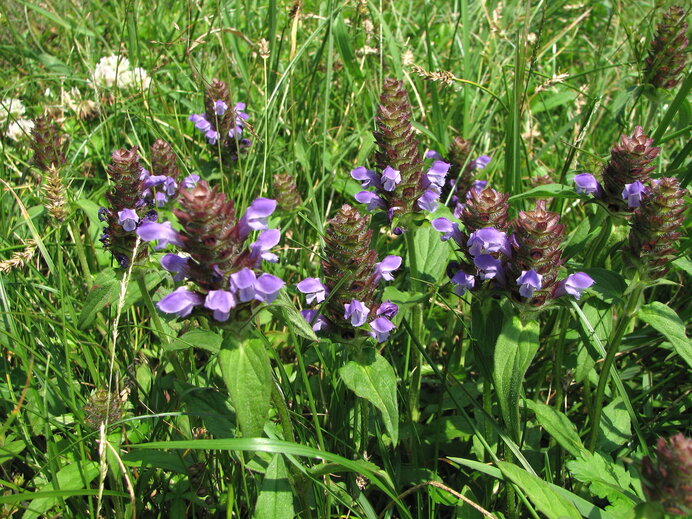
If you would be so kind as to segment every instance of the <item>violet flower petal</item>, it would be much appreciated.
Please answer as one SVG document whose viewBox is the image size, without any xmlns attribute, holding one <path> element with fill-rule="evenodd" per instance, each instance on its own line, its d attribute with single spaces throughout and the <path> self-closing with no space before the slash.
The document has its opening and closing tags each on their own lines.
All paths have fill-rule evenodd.
<svg viewBox="0 0 692 519">
<path fill-rule="evenodd" d="M 156 305 L 162 312 L 170 314 L 176 314 L 180 317 L 186 317 L 191 313 L 195 306 L 201 305 L 204 301 L 203 296 L 195 292 L 190 291 L 185 287 L 179 287 L 173 292 L 161 299 Z"/>
<path fill-rule="evenodd" d="M 558 297 L 568 294 L 579 300 L 581 297 L 583 291 L 592 286 L 595 282 L 590 276 L 582 272 L 578 272 L 570 275 L 559 283 L 555 292 L 555 296 Z"/>
<path fill-rule="evenodd" d="M 232 292 L 237 294 L 238 300 L 241 302 L 248 302 L 255 298 L 256 288 L 255 289 L 256 277 L 255 272 L 247 268 L 243 269 L 230 275 L 230 288 Z"/>
<path fill-rule="evenodd" d="M 372 331 L 371 336 L 375 338 L 380 343 L 381 343 L 387 340 L 391 331 L 395 328 L 395 325 L 385 317 L 379 317 L 369 323 L 369 325 Z"/>
<path fill-rule="evenodd" d="M 278 296 L 280 290 L 285 284 L 285 282 L 279 278 L 271 274 L 263 273 L 257 280 L 255 284 L 255 289 L 256 291 L 255 298 L 268 304 L 271 304 Z"/>
<path fill-rule="evenodd" d="M 126 232 L 130 232 L 136 229 L 138 222 L 139 224 L 140 219 L 137 213 L 132 209 L 124 209 L 118 212 L 118 222 Z"/>
<path fill-rule="evenodd" d="M 580 194 L 593 194 L 599 191 L 600 186 L 594 175 L 587 173 L 583 173 L 581 174 L 575 175 L 574 179 L 575 187 L 575 191 Z"/>
<path fill-rule="evenodd" d="M 344 314 L 344 319 L 350 320 L 352 326 L 359 327 L 365 324 L 368 315 L 370 311 L 361 301 L 353 300 L 349 303 L 344 304 L 345 313 Z"/>
<path fill-rule="evenodd" d="M 394 191 L 397 185 L 401 182 L 401 178 L 400 171 L 393 168 L 388 165 L 384 170 L 382 174 L 381 180 L 384 191 Z"/>
<path fill-rule="evenodd" d="M 171 222 L 158 223 L 156 222 L 143 222 L 137 229 L 137 233 L 143 241 L 153 241 L 158 240 L 158 243 L 154 250 L 160 250 L 164 248 L 169 244 L 179 246 L 183 245 L 180 235 L 177 231 L 172 228 Z"/>
<path fill-rule="evenodd" d="M 522 273 L 516 280 L 517 284 L 520 285 L 519 292 L 522 297 L 531 298 L 535 290 L 539 290 L 542 286 L 543 276 L 532 269 L 528 271 L 522 271 Z"/>
<path fill-rule="evenodd" d="M 389 255 L 380 262 L 375 265 L 375 280 L 378 281 L 383 278 L 384 279 L 390 281 L 394 279 L 391 273 L 396 270 L 401 266 L 402 260 L 400 256 L 393 255 Z"/>
<path fill-rule="evenodd" d="M 317 332 L 328 328 L 329 322 L 324 316 L 320 314 L 318 316 L 317 310 L 308 309 L 306 310 L 301 310 L 301 314 L 309 324 L 311 324 L 313 331 Z"/>
<path fill-rule="evenodd" d="M 236 302 L 234 296 L 230 291 L 222 290 L 211 290 L 207 295 L 204 303 L 204 307 L 212 310 L 214 319 L 218 321 L 226 321 L 229 316 L 230 310 L 236 306 Z"/>
<path fill-rule="evenodd" d="M 380 316 L 381 315 L 388 318 L 393 318 L 397 314 L 399 309 L 397 305 L 388 300 L 382 303 L 381 303 L 376 312 L 376 315 Z"/>
<path fill-rule="evenodd" d="M 307 304 L 312 304 L 313 302 L 320 303 L 326 298 L 326 287 L 320 282 L 319 278 L 309 277 L 296 284 L 296 287 L 301 293 L 306 294 L 306 300 Z"/>
<path fill-rule="evenodd" d="M 452 277 L 451 281 L 454 285 L 454 293 L 461 297 L 467 290 L 474 288 L 475 284 L 475 277 L 472 275 L 470 275 L 461 270 L 460 270 Z"/>
</svg>

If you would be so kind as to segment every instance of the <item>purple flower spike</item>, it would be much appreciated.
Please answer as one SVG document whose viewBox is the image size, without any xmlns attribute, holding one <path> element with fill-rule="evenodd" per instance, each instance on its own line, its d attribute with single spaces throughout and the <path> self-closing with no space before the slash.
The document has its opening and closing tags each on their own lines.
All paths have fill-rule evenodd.
<svg viewBox="0 0 692 519">
<path fill-rule="evenodd" d="M 231 309 L 236 306 L 236 301 L 231 292 L 223 290 L 212 290 L 207 295 L 203 306 L 213 311 L 213 317 L 218 321 L 227 321 Z"/>
<path fill-rule="evenodd" d="M 192 174 L 188 176 L 181 182 L 183 188 L 190 189 L 194 188 L 199 180 L 200 180 L 200 176 L 195 174 Z"/>
<path fill-rule="evenodd" d="M 394 317 L 398 312 L 398 305 L 388 300 L 383 303 L 381 303 L 376 312 L 376 315 L 380 316 L 381 315 L 390 319 Z"/>
<path fill-rule="evenodd" d="M 387 340 L 391 331 L 395 328 L 395 325 L 385 317 L 378 317 L 369 324 L 372 331 L 370 334 L 380 343 L 381 343 Z"/>
<path fill-rule="evenodd" d="M 367 209 L 371 211 L 375 209 L 386 209 L 387 207 L 384 201 L 378 196 L 374 193 L 369 191 L 361 191 L 355 195 L 355 199 L 359 202 L 367 205 Z"/>
<path fill-rule="evenodd" d="M 344 314 L 344 319 L 350 320 L 352 326 L 357 327 L 362 326 L 366 321 L 370 311 L 361 301 L 353 300 L 349 303 L 344 304 L 345 313 Z"/>
<path fill-rule="evenodd" d="M 470 165 L 472 169 L 485 169 L 491 161 L 491 157 L 486 155 L 482 155 L 471 161 Z"/>
<path fill-rule="evenodd" d="M 265 303 L 270 304 L 277 298 L 280 290 L 285 284 L 285 282 L 276 276 L 270 274 L 264 273 L 256 280 L 255 287 L 256 293 L 255 298 Z"/>
<path fill-rule="evenodd" d="M 559 297 L 568 294 L 579 300 L 584 290 L 592 286 L 595 282 L 592 278 L 585 273 L 579 272 L 570 275 L 559 283 L 554 296 Z"/>
<path fill-rule="evenodd" d="M 474 257 L 474 265 L 481 271 L 480 273 L 481 279 L 501 279 L 503 276 L 501 261 L 487 254 L 482 254 Z"/>
<path fill-rule="evenodd" d="M 361 182 L 361 186 L 364 188 L 372 186 L 378 188 L 382 188 L 380 181 L 375 172 L 366 168 L 362 166 L 356 168 L 351 171 L 352 178 Z"/>
<path fill-rule="evenodd" d="M 140 218 L 134 210 L 130 209 L 125 209 L 118 212 L 118 222 L 126 232 L 130 232 L 134 230 L 139 222 Z"/>
<path fill-rule="evenodd" d="M 180 287 L 161 299 L 156 305 L 162 312 L 170 314 L 176 314 L 180 317 L 186 317 L 191 313 L 195 306 L 201 305 L 204 301 L 203 296 L 195 292 L 190 291 L 185 287 Z"/>
<path fill-rule="evenodd" d="M 239 222 L 241 239 L 245 239 L 251 230 L 264 230 L 268 229 L 268 218 L 273 213 L 276 208 L 277 204 L 276 200 L 265 198 L 256 198 L 248 208 L 246 212 Z"/>
<path fill-rule="evenodd" d="M 575 175 L 574 179 L 575 187 L 575 191 L 580 194 L 594 194 L 598 192 L 600 188 L 600 186 L 596 179 L 592 174 L 586 173 Z"/>
<path fill-rule="evenodd" d="M 424 158 L 429 159 L 438 160 L 442 160 L 442 156 L 436 151 L 431 149 L 425 152 L 424 157 Z"/>
<path fill-rule="evenodd" d="M 458 243 L 461 244 L 462 240 L 462 236 L 458 224 L 454 222 L 452 222 L 446 218 L 440 217 L 441 218 L 434 219 L 431 223 L 433 228 L 437 231 L 442 233 L 441 241 L 446 241 L 452 238 Z"/>
<path fill-rule="evenodd" d="M 178 232 L 173 229 L 171 222 L 158 223 L 156 222 L 143 222 L 137 229 L 137 234 L 145 241 L 153 241 L 158 240 L 158 244 L 155 248 L 155 250 L 160 250 L 171 244 L 178 246 L 183 246 L 183 243 Z"/>
<path fill-rule="evenodd" d="M 389 166 L 387 166 L 383 171 L 381 180 L 383 187 L 384 191 L 394 191 L 397 185 L 401 182 L 401 178 L 400 171 L 396 170 Z"/>
<path fill-rule="evenodd" d="M 164 269 L 170 272 L 176 273 L 173 280 L 178 281 L 184 279 L 185 275 L 185 269 L 187 268 L 187 264 L 188 258 L 179 256 L 175 254 L 169 253 L 161 257 L 160 263 Z"/>
<path fill-rule="evenodd" d="M 281 232 L 277 229 L 270 229 L 262 232 L 257 240 L 250 245 L 251 257 L 258 265 L 263 260 L 273 263 L 278 262 L 278 256 L 269 251 L 280 242 Z"/>
<path fill-rule="evenodd" d="M 509 256 L 509 252 L 506 234 L 491 227 L 485 227 L 472 233 L 469 238 L 467 245 L 469 248 L 469 253 L 473 256 L 496 252 L 501 252 Z"/>
<path fill-rule="evenodd" d="M 475 277 L 471 275 L 467 274 L 464 271 L 460 270 L 452 277 L 451 282 L 455 285 L 454 290 L 455 294 L 461 297 L 466 291 L 474 288 L 475 284 Z"/>
<path fill-rule="evenodd" d="M 225 113 L 228 108 L 228 105 L 222 100 L 217 100 L 214 104 L 214 111 L 217 116 L 221 116 Z"/>
<path fill-rule="evenodd" d="M 431 189 L 439 193 L 444 185 L 445 179 L 449 169 L 451 166 L 447 163 L 440 160 L 436 160 L 426 174 L 426 178 L 430 184 Z"/>
<path fill-rule="evenodd" d="M 440 195 L 429 189 L 418 199 L 417 204 L 420 209 L 430 212 L 434 212 L 437 208 L 437 201 Z"/>
<path fill-rule="evenodd" d="M 380 262 L 375 265 L 375 270 L 376 282 L 382 278 L 386 280 L 391 281 L 394 279 L 391 273 L 396 270 L 400 267 L 402 262 L 402 258 L 398 256 L 394 255 L 389 255 Z"/>
<path fill-rule="evenodd" d="M 300 312 L 307 322 L 312 325 L 313 331 L 317 332 L 323 330 L 327 328 L 329 324 L 328 320 L 322 315 L 318 315 L 316 310 L 308 309 Z"/>
<path fill-rule="evenodd" d="M 522 273 L 516 280 L 517 284 L 520 285 L 519 292 L 522 297 L 531 298 L 535 290 L 539 290 L 542 286 L 543 276 L 532 269 L 528 271 L 522 271 Z"/>
<path fill-rule="evenodd" d="M 326 298 L 326 287 L 320 282 L 319 278 L 315 278 L 309 277 L 296 284 L 296 286 L 301 293 L 306 294 L 306 300 L 307 304 L 312 304 L 313 302 L 320 303 Z"/>
<path fill-rule="evenodd" d="M 622 198 L 627 201 L 629 208 L 635 208 L 640 206 L 641 202 L 642 194 L 646 192 L 646 188 L 640 181 L 636 181 L 630 184 L 625 184 L 625 187 L 622 192 Z"/>
<path fill-rule="evenodd" d="M 255 289 L 256 277 L 254 272 L 247 268 L 245 268 L 235 273 L 231 274 L 230 279 L 230 287 L 232 292 L 237 294 L 237 296 L 240 302 L 248 302 L 255 298 L 256 288 Z"/>
</svg>

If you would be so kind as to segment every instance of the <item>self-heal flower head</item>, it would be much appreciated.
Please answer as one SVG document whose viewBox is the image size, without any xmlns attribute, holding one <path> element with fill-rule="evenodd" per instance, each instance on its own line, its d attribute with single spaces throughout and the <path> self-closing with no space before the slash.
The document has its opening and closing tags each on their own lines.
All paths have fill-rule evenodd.
<svg viewBox="0 0 692 519">
<path fill-rule="evenodd" d="M 398 312 L 399 309 L 397 305 L 388 300 L 382 303 L 381 303 L 376 312 L 376 316 L 383 316 L 390 319 L 394 317 Z"/>
<path fill-rule="evenodd" d="M 276 208 L 277 204 L 276 200 L 261 197 L 254 200 L 248 208 L 246 212 L 239 222 L 240 232 L 241 239 L 245 239 L 252 230 L 264 230 L 268 229 L 268 218 L 273 213 Z"/>
<path fill-rule="evenodd" d="M 255 297 L 256 291 L 255 284 L 257 280 L 255 273 L 251 269 L 245 268 L 235 273 L 231 274 L 230 279 L 230 287 L 232 292 L 236 294 L 239 301 L 242 302 L 247 302 L 253 300 Z"/>
<path fill-rule="evenodd" d="M 480 270 L 480 276 L 482 280 L 491 279 L 496 279 L 501 280 L 503 277 L 503 270 L 501 261 L 488 254 L 482 254 L 474 257 L 474 265 Z"/>
<path fill-rule="evenodd" d="M 490 253 L 501 252 L 506 255 L 509 255 L 509 251 L 506 234 L 492 227 L 486 227 L 473 232 L 470 236 L 467 245 L 469 248 L 469 253 L 473 256 Z"/>
<path fill-rule="evenodd" d="M 230 310 L 236 306 L 235 298 L 231 292 L 224 290 L 211 290 L 207 295 L 204 303 L 204 307 L 213 311 L 213 318 L 222 322 L 227 320 L 230 314 Z"/>
<path fill-rule="evenodd" d="M 320 303 L 325 300 L 326 294 L 326 287 L 321 282 L 319 278 L 309 277 L 296 284 L 296 286 L 300 292 L 306 295 L 306 300 L 307 304 L 312 304 L 313 302 Z"/>
<path fill-rule="evenodd" d="M 390 281 L 394 280 L 392 273 L 400 267 L 402 262 L 402 258 L 398 256 L 394 255 L 389 255 L 380 262 L 375 265 L 375 278 L 377 282 L 380 279 L 384 279 Z"/>
<path fill-rule="evenodd" d="M 579 300 L 583 291 L 592 286 L 595 282 L 592 278 L 585 273 L 581 272 L 579 272 L 570 275 L 559 283 L 555 292 L 555 296 L 558 297 L 568 294 Z"/>
<path fill-rule="evenodd" d="M 281 234 L 278 229 L 269 229 L 262 232 L 257 240 L 250 245 L 251 256 L 256 262 L 256 266 L 263 260 L 273 263 L 278 262 L 278 256 L 270 251 L 275 246 L 279 243 Z"/>
<path fill-rule="evenodd" d="M 124 231 L 130 232 L 134 230 L 137 226 L 140 220 L 138 214 L 132 209 L 124 209 L 118 212 L 118 222 L 122 227 Z"/>
<path fill-rule="evenodd" d="M 372 186 L 378 189 L 382 187 L 380 180 L 374 171 L 368 169 L 362 166 L 356 168 L 351 171 L 351 177 L 356 180 L 360 181 L 363 188 L 366 188 Z"/>
<path fill-rule="evenodd" d="M 367 205 L 367 209 L 371 211 L 375 209 L 386 209 L 387 207 L 385 201 L 381 199 L 378 195 L 372 192 L 368 191 L 361 191 L 355 195 L 355 199 L 359 202 Z"/>
<path fill-rule="evenodd" d="M 622 192 L 622 196 L 623 200 L 626 200 L 629 208 L 635 208 L 641 205 L 642 194 L 645 194 L 646 188 L 640 181 L 636 181 L 630 184 L 625 184 L 625 187 Z"/>
<path fill-rule="evenodd" d="M 164 297 L 157 303 L 157 307 L 164 313 L 175 314 L 181 317 L 185 317 L 189 315 L 196 306 L 201 306 L 204 302 L 204 298 L 199 294 L 191 291 L 184 287 L 179 287 L 173 292 Z"/>
<path fill-rule="evenodd" d="M 143 222 L 137 229 L 137 233 L 141 239 L 148 242 L 151 241 L 158 241 L 158 243 L 154 250 L 160 250 L 171 244 L 178 246 L 183 246 L 180 235 L 177 231 L 172 228 L 171 222 L 158 223 L 156 222 Z"/>
<path fill-rule="evenodd" d="M 255 281 L 255 299 L 270 304 L 277 298 L 280 291 L 286 283 L 279 278 L 270 274 L 264 273 Z"/>
<path fill-rule="evenodd" d="M 575 176 L 574 179 L 575 187 L 575 191 L 580 194 L 594 194 L 598 192 L 600 188 L 599 184 L 595 177 L 591 174 L 587 173 L 583 173 Z"/>
<path fill-rule="evenodd" d="M 380 343 L 381 343 L 387 340 L 391 331 L 395 328 L 395 325 L 385 317 L 379 317 L 368 324 L 371 329 L 370 335 L 376 339 Z"/>
<path fill-rule="evenodd" d="M 318 332 L 327 329 L 329 325 L 329 321 L 322 315 L 318 314 L 317 310 L 309 309 L 301 310 L 301 314 L 304 318 L 311 326 L 313 331 Z"/>
<path fill-rule="evenodd" d="M 383 170 L 381 181 L 384 191 L 394 191 L 397 185 L 401 182 L 401 178 L 400 171 L 393 168 L 388 166 Z"/>
<path fill-rule="evenodd" d="M 520 285 L 519 292 L 522 297 L 529 298 L 533 297 L 533 292 L 540 289 L 542 285 L 543 276 L 532 269 L 528 271 L 522 271 L 522 273 L 516 280 L 517 284 Z"/>
<path fill-rule="evenodd" d="M 472 290 L 475 286 L 475 277 L 461 270 L 460 270 L 452 277 L 451 281 L 454 285 L 454 293 L 461 297 L 467 290 Z"/>
<path fill-rule="evenodd" d="M 434 219 L 431 223 L 433 228 L 437 231 L 442 233 L 441 241 L 446 241 L 452 238 L 461 246 L 463 239 L 459 226 L 456 222 L 451 222 L 449 219 L 442 217 Z"/>
<path fill-rule="evenodd" d="M 370 311 L 362 302 L 353 299 L 351 302 L 344 305 L 344 319 L 349 320 L 353 327 L 361 327 L 367 320 L 367 316 Z"/>
</svg>

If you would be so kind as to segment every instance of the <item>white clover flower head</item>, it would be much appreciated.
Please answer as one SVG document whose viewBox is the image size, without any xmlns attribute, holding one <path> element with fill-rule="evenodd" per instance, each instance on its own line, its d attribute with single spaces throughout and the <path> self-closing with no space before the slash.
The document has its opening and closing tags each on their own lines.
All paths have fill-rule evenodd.
<svg viewBox="0 0 692 519">
<path fill-rule="evenodd" d="M 29 119 L 19 119 L 12 122 L 7 126 L 6 136 L 16 142 L 21 141 L 30 137 L 32 129 L 34 128 L 34 122 Z"/>
<path fill-rule="evenodd" d="M 16 119 L 20 119 L 25 113 L 25 108 L 21 100 L 14 98 L 8 98 L 0 100 L 0 123 L 5 123 L 9 120 L 11 121 Z"/>
</svg>

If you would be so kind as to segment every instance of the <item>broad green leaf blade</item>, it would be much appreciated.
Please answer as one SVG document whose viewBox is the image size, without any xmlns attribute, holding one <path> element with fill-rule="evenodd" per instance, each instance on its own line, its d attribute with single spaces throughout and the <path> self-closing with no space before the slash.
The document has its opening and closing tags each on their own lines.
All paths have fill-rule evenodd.
<svg viewBox="0 0 692 519">
<path fill-rule="evenodd" d="M 219 352 L 222 342 L 222 337 L 218 334 L 212 331 L 206 330 L 196 329 L 186 333 L 180 337 L 170 342 L 172 343 L 163 346 L 165 351 L 176 351 L 197 348 L 206 350 L 215 353 Z"/>
<path fill-rule="evenodd" d="M 293 502 L 293 492 L 288 478 L 289 474 L 284 460 L 282 454 L 275 454 L 268 467 L 263 480 L 260 494 L 257 500 L 253 516 L 254 519 L 294 519 L 295 513 Z"/>
<path fill-rule="evenodd" d="M 433 229 L 430 225 L 423 225 L 415 230 L 414 244 L 416 259 L 418 263 L 417 268 L 419 278 L 430 283 L 436 283 L 442 278 L 447 266 L 450 252 L 448 244 L 441 241 L 441 234 Z"/>
<path fill-rule="evenodd" d="M 272 305 L 268 306 L 269 311 L 282 321 L 285 325 L 289 327 L 298 335 L 309 340 L 317 342 L 318 338 L 308 322 L 303 317 L 285 292 L 285 290 L 281 290 L 277 298 Z"/>
<path fill-rule="evenodd" d="M 500 461 L 496 463 L 504 475 L 525 492 L 531 501 L 535 504 L 536 508 L 550 519 L 580 519 L 581 515 L 574 505 L 564 497 L 553 489 L 547 482 L 525 471 L 519 467 L 510 463 Z"/>
<path fill-rule="evenodd" d="M 542 403 L 527 400 L 525 403 L 536 415 L 537 420 L 544 429 L 566 450 L 571 454 L 576 457 L 580 456 L 586 450 L 580 439 L 575 426 L 565 415 L 549 406 Z"/>
<path fill-rule="evenodd" d="M 120 284 L 114 276 L 109 279 L 103 279 L 104 284 L 98 284 L 98 277 L 92 289 L 88 294 L 81 312 L 78 319 L 78 327 L 83 329 L 92 323 L 95 318 L 97 313 L 102 310 L 107 306 L 111 304 L 118 298 L 120 289 Z"/>
<path fill-rule="evenodd" d="M 392 366 L 376 351 L 370 350 L 364 355 L 364 359 L 360 362 L 354 361 L 349 362 L 338 371 L 344 383 L 359 397 L 371 402 L 381 413 L 385 427 L 392 439 L 394 446 L 398 441 L 398 412 L 396 392 L 396 375 Z"/>
<path fill-rule="evenodd" d="M 688 366 L 692 367 L 692 345 L 690 339 L 686 336 L 684 324 L 678 315 L 669 307 L 663 303 L 659 302 L 653 302 L 641 307 L 638 313 L 638 317 L 643 321 L 651 326 L 668 339 L 677 353 L 684 359 Z"/>
<path fill-rule="evenodd" d="M 224 341 L 218 357 L 224 381 L 228 389 L 242 435 L 248 437 L 258 437 L 262 435 L 264 424 L 268 416 L 270 407 L 272 378 L 270 362 L 262 342 L 250 339 L 241 340 L 228 336 Z"/>
<path fill-rule="evenodd" d="M 579 198 L 583 195 L 577 194 L 573 186 L 558 184 L 548 184 L 546 185 L 538 186 L 524 192 L 514 195 L 509 198 L 510 202 L 517 200 L 529 198 L 542 198 L 546 197 L 561 198 Z"/>
<path fill-rule="evenodd" d="M 510 314 L 506 314 L 503 327 L 495 347 L 493 377 L 503 418 L 515 440 L 519 437 L 520 426 L 519 421 L 519 403 L 521 388 L 525 374 L 538 349 L 539 326 L 538 322 L 530 322 L 524 325 L 518 316 L 514 315 L 510 318 Z"/>
</svg>

